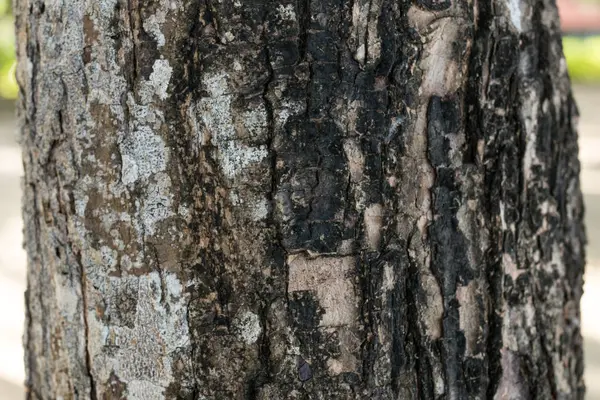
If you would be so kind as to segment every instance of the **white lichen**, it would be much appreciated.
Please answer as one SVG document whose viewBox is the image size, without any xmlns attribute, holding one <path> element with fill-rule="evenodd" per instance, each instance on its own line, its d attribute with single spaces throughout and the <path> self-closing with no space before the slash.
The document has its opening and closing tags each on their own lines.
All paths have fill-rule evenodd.
<svg viewBox="0 0 600 400">
<path fill-rule="evenodd" d="M 143 380 L 134 380 L 127 383 L 127 398 L 134 400 L 165 400 L 164 388 L 151 382 Z"/>
<path fill-rule="evenodd" d="M 158 12 L 154 15 L 152 15 L 148 18 L 144 20 L 143 26 L 145 31 L 147 32 L 156 40 L 158 49 L 159 48 L 165 45 L 165 37 L 161 30 L 161 26 L 165 21 L 166 14 L 165 11 L 159 8 Z"/>
<path fill-rule="evenodd" d="M 232 205 L 237 206 L 243 204 L 243 202 L 241 198 L 239 197 L 238 193 L 232 190 L 232 191 L 229 192 L 229 200 L 230 200 Z"/>
<path fill-rule="evenodd" d="M 283 102 L 280 108 L 277 109 L 276 114 L 276 125 L 279 129 L 283 128 L 289 117 L 296 115 L 300 113 L 305 109 L 305 104 L 298 102 Z"/>
<path fill-rule="evenodd" d="M 115 267 L 117 263 L 116 252 L 114 250 L 107 246 L 101 246 L 100 250 L 100 254 L 101 260 L 103 266 L 111 268 Z"/>
<path fill-rule="evenodd" d="M 121 182 L 127 185 L 135 182 L 139 179 L 147 179 L 152 175 L 165 169 L 167 164 L 167 151 L 164 143 L 161 137 L 157 135 L 148 127 L 141 127 L 136 131 L 134 131 L 131 135 L 124 138 L 119 147 L 121 152 L 122 162 Z"/>
<path fill-rule="evenodd" d="M 154 87 L 150 85 L 148 81 L 144 81 L 139 92 L 140 101 L 143 103 L 139 105 L 132 93 L 128 93 L 127 105 L 131 119 L 130 123 L 133 129 L 139 126 L 147 126 L 155 129 L 159 129 L 163 119 L 161 111 L 157 108 L 152 106 L 153 98 L 155 91 Z"/>
<path fill-rule="evenodd" d="M 266 219 L 269 214 L 269 204 L 268 199 L 262 198 L 255 201 L 251 206 L 252 219 L 255 221 L 260 221 Z"/>
<path fill-rule="evenodd" d="M 178 299 L 183 293 L 183 287 L 178 277 L 174 274 L 167 274 L 165 278 L 166 285 L 167 291 L 172 298 L 174 300 Z"/>
<path fill-rule="evenodd" d="M 244 312 L 235 316 L 233 320 L 233 327 L 236 334 L 239 338 L 247 344 L 253 344 L 257 342 L 260 337 L 262 330 L 259 316 L 249 311 Z"/>
<path fill-rule="evenodd" d="M 173 69 L 169 64 L 168 60 L 159 59 L 154 62 L 153 67 L 153 72 L 150 74 L 148 84 L 154 89 L 154 93 L 162 100 L 165 100 L 168 96 L 167 91 L 168 87 L 171 77 Z"/>
<path fill-rule="evenodd" d="M 228 93 L 228 85 L 227 81 L 228 77 L 226 73 L 221 72 L 214 74 L 206 74 L 203 80 L 205 87 L 211 97 L 215 97 L 222 96 Z"/>
<path fill-rule="evenodd" d="M 267 114 L 265 105 L 261 102 L 260 104 L 247 111 L 243 112 L 243 128 L 247 133 L 249 137 L 254 138 L 259 138 L 265 135 L 268 129 Z"/>
<path fill-rule="evenodd" d="M 178 208 L 177 213 L 178 215 L 184 218 L 187 218 L 190 214 L 190 210 L 188 206 L 182 205 L 180 204 Z"/>
<path fill-rule="evenodd" d="M 383 274 L 383 278 L 382 287 L 385 291 L 389 291 L 393 290 L 395 283 L 396 283 L 395 274 L 392 264 L 387 263 L 384 265 Z"/>
<path fill-rule="evenodd" d="M 76 215 L 80 217 L 84 217 L 85 216 L 85 212 L 89 198 L 87 195 L 81 193 L 77 190 L 75 190 L 75 209 Z"/>
<path fill-rule="evenodd" d="M 229 31 L 224 34 L 224 39 L 229 42 L 233 41 L 235 38 L 235 37 L 232 32 Z"/>
<path fill-rule="evenodd" d="M 277 8 L 278 13 L 280 17 L 282 20 L 295 21 L 296 19 L 296 15 L 294 7 L 291 3 L 285 6 L 281 3 Z"/>
</svg>

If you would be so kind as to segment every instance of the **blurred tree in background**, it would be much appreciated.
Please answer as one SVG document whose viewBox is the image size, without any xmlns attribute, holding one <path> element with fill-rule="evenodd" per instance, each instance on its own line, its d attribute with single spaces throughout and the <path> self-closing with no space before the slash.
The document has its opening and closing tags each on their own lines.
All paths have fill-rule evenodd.
<svg viewBox="0 0 600 400">
<path fill-rule="evenodd" d="M 15 42 L 11 4 L 11 0 L 0 0 L 0 97 L 5 98 L 15 98 L 18 92 L 18 88 L 14 74 L 15 66 L 14 40 Z"/>
</svg>

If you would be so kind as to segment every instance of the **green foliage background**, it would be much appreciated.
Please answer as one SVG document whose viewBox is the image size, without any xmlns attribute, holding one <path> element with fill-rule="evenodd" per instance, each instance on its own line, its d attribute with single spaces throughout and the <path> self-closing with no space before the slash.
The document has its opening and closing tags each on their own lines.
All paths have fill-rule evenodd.
<svg viewBox="0 0 600 400">
<path fill-rule="evenodd" d="M 571 77 L 574 82 L 600 83 L 600 35 L 585 37 L 565 36 L 563 40 L 564 51 Z M 18 88 L 14 74 L 15 70 L 15 61 L 14 44 L 15 40 L 11 4 L 11 0 L 0 0 L 0 98 L 12 99 L 17 97 L 18 92 Z"/>
<path fill-rule="evenodd" d="M 567 36 L 563 37 L 563 50 L 566 58 L 569 71 L 572 81 L 577 82 L 600 83 L 600 35 L 595 36 L 581 37 Z"/>
<path fill-rule="evenodd" d="M 9 99 L 17 97 L 18 87 L 14 76 L 15 62 L 14 44 L 15 40 L 11 4 L 11 0 L 0 0 L 0 97 Z"/>
</svg>

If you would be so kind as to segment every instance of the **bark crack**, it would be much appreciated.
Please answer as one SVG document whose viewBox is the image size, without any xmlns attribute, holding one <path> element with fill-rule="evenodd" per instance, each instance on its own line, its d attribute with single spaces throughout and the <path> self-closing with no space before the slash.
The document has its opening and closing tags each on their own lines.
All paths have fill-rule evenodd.
<svg viewBox="0 0 600 400">
<path fill-rule="evenodd" d="M 132 46 L 131 52 L 132 56 L 132 67 L 131 69 L 132 73 L 130 76 L 128 73 L 130 90 L 134 93 L 135 86 L 138 76 L 138 69 L 139 69 L 137 57 L 137 37 L 136 33 L 139 28 L 140 24 L 139 18 L 139 14 L 136 15 L 138 8 L 138 0 L 127 0 L 129 23 L 129 31 L 131 36 Z"/>
<path fill-rule="evenodd" d="M 97 400 L 96 384 L 92 369 L 92 361 L 89 349 L 89 342 L 90 332 L 88 320 L 88 310 L 87 289 L 86 276 L 83 265 L 80 258 L 80 253 L 75 253 L 80 267 L 81 286 L 82 294 L 82 301 L 85 342 L 84 344 L 85 348 L 85 359 L 87 375 L 90 382 L 90 396 L 91 400 Z"/>
</svg>

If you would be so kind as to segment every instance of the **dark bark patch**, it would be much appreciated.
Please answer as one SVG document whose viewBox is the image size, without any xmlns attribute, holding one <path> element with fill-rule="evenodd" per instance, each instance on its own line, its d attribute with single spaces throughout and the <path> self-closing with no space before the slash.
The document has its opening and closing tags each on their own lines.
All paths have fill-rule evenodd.
<svg viewBox="0 0 600 400">
<path fill-rule="evenodd" d="M 300 357 L 298 364 L 299 364 L 298 369 L 298 378 L 299 378 L 301 382 L 305 382 L 311 379 L 312 377 L 312 370 L 310 364 Z"/>
<path fill-rule="evenodd" d="M 104 386 L 106 390 L 101 398 L 104 400 L 123 400 L 127 399 L 127 385 L 121 381 L 114 371 L 112 371 L 108 380 Z"/>
<path fill-rule="evenodd" d="M 298 291 L 291 294 L 288 302 L 288 306 L 290 310 L 294 326 L 300 330 L 309 332 L 318 330 L 318 328 L 321 318 L 325 311 L 321 307 L 311 292 L 305 291 Z"/>
<path fill-rule="evenodd" d="M 111 316 L 116 319 L 110 322 L 112 323 L 133 328 L 135 327 L 137 307 L 137 284 L 127 282 L 123 282 L 115 288 L 116 294 L 111 300 L 112 305 L 114 308 L 111 313 Z"/>
<path fill-rule="evenodd" d="M 457 134 L 460 128 L 461 121 L 460 110 L 460 106 L 456 97 L 444 98 L 437 96 L 432 96 L 429 103 L 427 119 L 428 123 L 428 153 L 430 161 L 434 167 L 446 166 L 450 164 L 449 155 L 451 149 L 448 136 Z"/>
<path fill-rule="evenodd" d="M 415 0 L 415 3 L 425 10 L 437 11 L 441 11 L 449 8 L 452 4 L 451 0 Z"/>
</svg>

